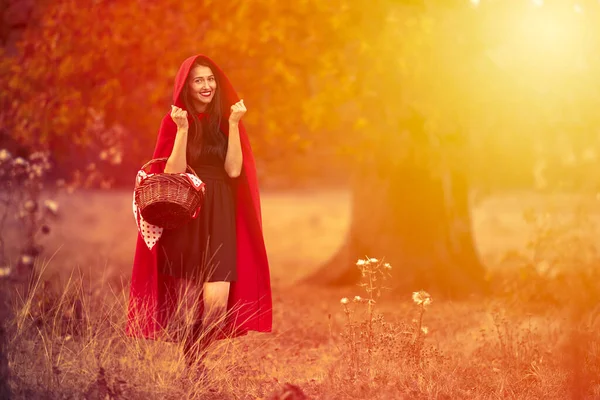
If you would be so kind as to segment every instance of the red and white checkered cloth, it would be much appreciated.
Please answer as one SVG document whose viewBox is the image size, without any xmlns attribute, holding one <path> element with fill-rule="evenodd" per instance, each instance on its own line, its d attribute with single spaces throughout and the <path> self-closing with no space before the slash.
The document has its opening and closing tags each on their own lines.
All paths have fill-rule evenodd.
<svg viewBox="0 0 600 400">
<path fill-rule="evenodd" d="M 141 235 L 148 248 L 151 250 L 161 237 L 164 229 L 161 227 L 153 225 L 145 221 L 141 215 L 139 208 L 135 200 L 135 190 L 134 192 L 132 204 L 132 208 L 138 231 Z M 181 173 L 180 175 L 187 177 L 195 188 L 199 190 L 205 191 L 205 183 L 200 180 L 197 176 L 189 173 Z M 155 174 L 148 174 L 141 169 L 136 176 L 136 186 L 140 184 L 144 180 Z"/>
</svg>

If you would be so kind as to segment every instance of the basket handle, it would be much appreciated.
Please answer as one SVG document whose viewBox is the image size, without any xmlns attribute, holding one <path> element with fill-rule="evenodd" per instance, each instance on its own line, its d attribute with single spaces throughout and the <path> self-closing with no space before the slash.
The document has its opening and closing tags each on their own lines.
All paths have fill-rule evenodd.
<svg viewBox="0 0 600 400">
<path fill-rule="evenodd" d="M 165 162 L 169 159 L 166 157 L 162 157 L 160 158 L 152 159 L 142 166 L 141 169 L 142 170 L 146 171 L 146 168 L 151 165 L 158 162 Z M 199 176 L 197 174 L 190 165 L 187 165 L 186 170 L 186 171 L 190 171 L 191 173 L 197 177 Z"/>
</svg>

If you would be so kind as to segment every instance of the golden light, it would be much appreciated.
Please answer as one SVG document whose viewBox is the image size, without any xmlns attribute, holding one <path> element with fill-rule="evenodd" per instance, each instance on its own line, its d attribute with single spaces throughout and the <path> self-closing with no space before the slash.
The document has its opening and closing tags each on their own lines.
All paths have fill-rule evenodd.
<svg viewBox="0 0 600 400">
<path fill-rule="evenodd" d="M 503 21 L 503 27 L 495 27 L 502 29 L 505 33 L 504 39 L 499 47 L 493 50 L 493 57 L 498 64 L 509 68 L 511 72 L 534 81 L 542 75 L 546 78 L 550 75 L 557 80 L 560 75 L 574 71 L 583 53 L 584 40 L 581 17 L 582 7 L 550 7 L 540 0 L 533 2 L 535 7 L 514 12 L 509 21 Z"/>
<path fill-rule="evenodd" d="M 556 12 L 544 12 L 536 10 L 538 12 L 526 13 L 522 16 L 520 23 L 513 32 L 515 41 L 520 41 L 524 47 L 528 47 L 532 50 L 550 50 L 565 49 L 573 45 L 575 31 L 577 27 L 574 20 Z"/>
<path fill-rule="evenodd" d="M 464 83 L 470 89 L 466 97 L 471 105 L 464 120 L 471 124 L 474 140 L 484 137 L 497 154 L 504 154 L 512 160 L 507 169 L 514 173 L 532 173 L 532 160 L 538 157 L 532 149 L 538 146 L 550 154 L 565 154 L 564 165 L 572 161 L 571 148 L 579 155 L 578 146 L 588 143 L 594 124 L 600 123 L 596 113 L 600 78 L 594 72 L 599 64 L 597 31 L 599 25 L 597 11 L 591 2 L 527 0 L 510 2 L 481 0 L 472 16 L 478 24 L 472 35 L 480 36 L 486 44 L 480 66 L 473 69 L 472 84 Z M 545 172 L 545 178 L 554 179 L 551 172 Z M 559 143 L 557 138 L 563 136 L 566 144 Z M 593 158 L 590 152 L 586 157 Z"/>
</svg>

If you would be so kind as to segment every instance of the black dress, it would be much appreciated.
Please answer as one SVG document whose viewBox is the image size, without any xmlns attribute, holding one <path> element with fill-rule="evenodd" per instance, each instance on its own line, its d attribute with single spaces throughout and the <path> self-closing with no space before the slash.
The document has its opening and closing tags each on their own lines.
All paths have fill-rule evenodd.
<svg viewBox="0 0 600 400">
<path fill-rule="evenodd" d="M 236 259 L 236 231 L 235 200 L 233 187 L 233 181 L 227 174 L 224 168 L 224 159 L 216 154 L 202 154 L 196 161 L 192 161 L 190 165 L 206 185 L 204 199 L 199 215 L 181 227 L 164 231 L 159 241 L 158 267 L 160 273 L 176 277 L 210 282 L 221 281 L 232 282 L 237 280 Z"/>
</svg>

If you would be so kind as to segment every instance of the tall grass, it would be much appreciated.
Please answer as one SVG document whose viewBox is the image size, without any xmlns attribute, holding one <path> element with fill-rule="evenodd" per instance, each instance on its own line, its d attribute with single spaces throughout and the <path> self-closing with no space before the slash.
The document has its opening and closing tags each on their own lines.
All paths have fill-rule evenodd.
<svg viewBox="0 0 600 400">
<path fill-rule="evenodd" d="M 30 284 L 13 285 L 11 292 L 12 319 L 6 324 L 9 337 L 10 385 L 16 399 L 110 398 L 117 399 L 359 399 L 600 399 L 600 288 L 595 253 L 596 229 L 590 222 L 597 212 L 584 209 L 569 214 L 537 203 L 534 215 L 525 215 L 531 234 L 528 247 L 506 255 L 498 266 L 490 268 L 491 297 L 455 302 L 440 297 L 432 298 L 418 288 L 406 293 L 391 293 L 385 289 L 390 274 L 402 277 L 402 268 L 369 258 L 356 263 L 364 276 L 359 287 L 332 289 L 280 284 L 274 286 L 274 334 L 256 335 L 218 342 L 209 349 L 206 377 L 188 372 L 180 342 L 144 340 L 125 336 L 128 281 L 119 282 L 129 271 L 110 270 L 109 276 L 100 278 L 104 268 L 90 262 L 85 273 L 79 270 L 66 274 L 55 259 L 46 263 L 36 260 L 35 275 Z M 187 312 L 182 308 L 178 314 L 183 320 Z M 283 270 L 288 265 L 272 265 Z M 62 271 L 62 275 L 52 275 L 52 271 Z"/>
<path fill-rule="evenodd" d="M 18 287 L 14 294 L 14 319 L 9 326 L 10 340 L 10 363 L 13 368 L 13 388 L 17 398 L 80 396 L 87 398 L 203 398 L 228 398 L 234 392 L 254 392 L 251 382 L 245 382 L 235 371 L 239 363 L 252 356 L 252 352 L 246 347 L 246 351 L 227 340 L 217 342 L 212 346 L 207 362 L 207 375 L 200 376 L 187 368 L 181 344 L 190 333 L 184 320 L 193 311 L 179 306 L 173 324 L 182 327 L 180 341 L 159 340 L 155 341 L 129 337 L 125 333 L 127 297 L 126 284 L 119 288 L 111 287 L 106 283 L 96 284 L 79 271 L 72 273 L 66 280 L 43 279 L 43 267 L 31 285 Z"/>
</svg>

